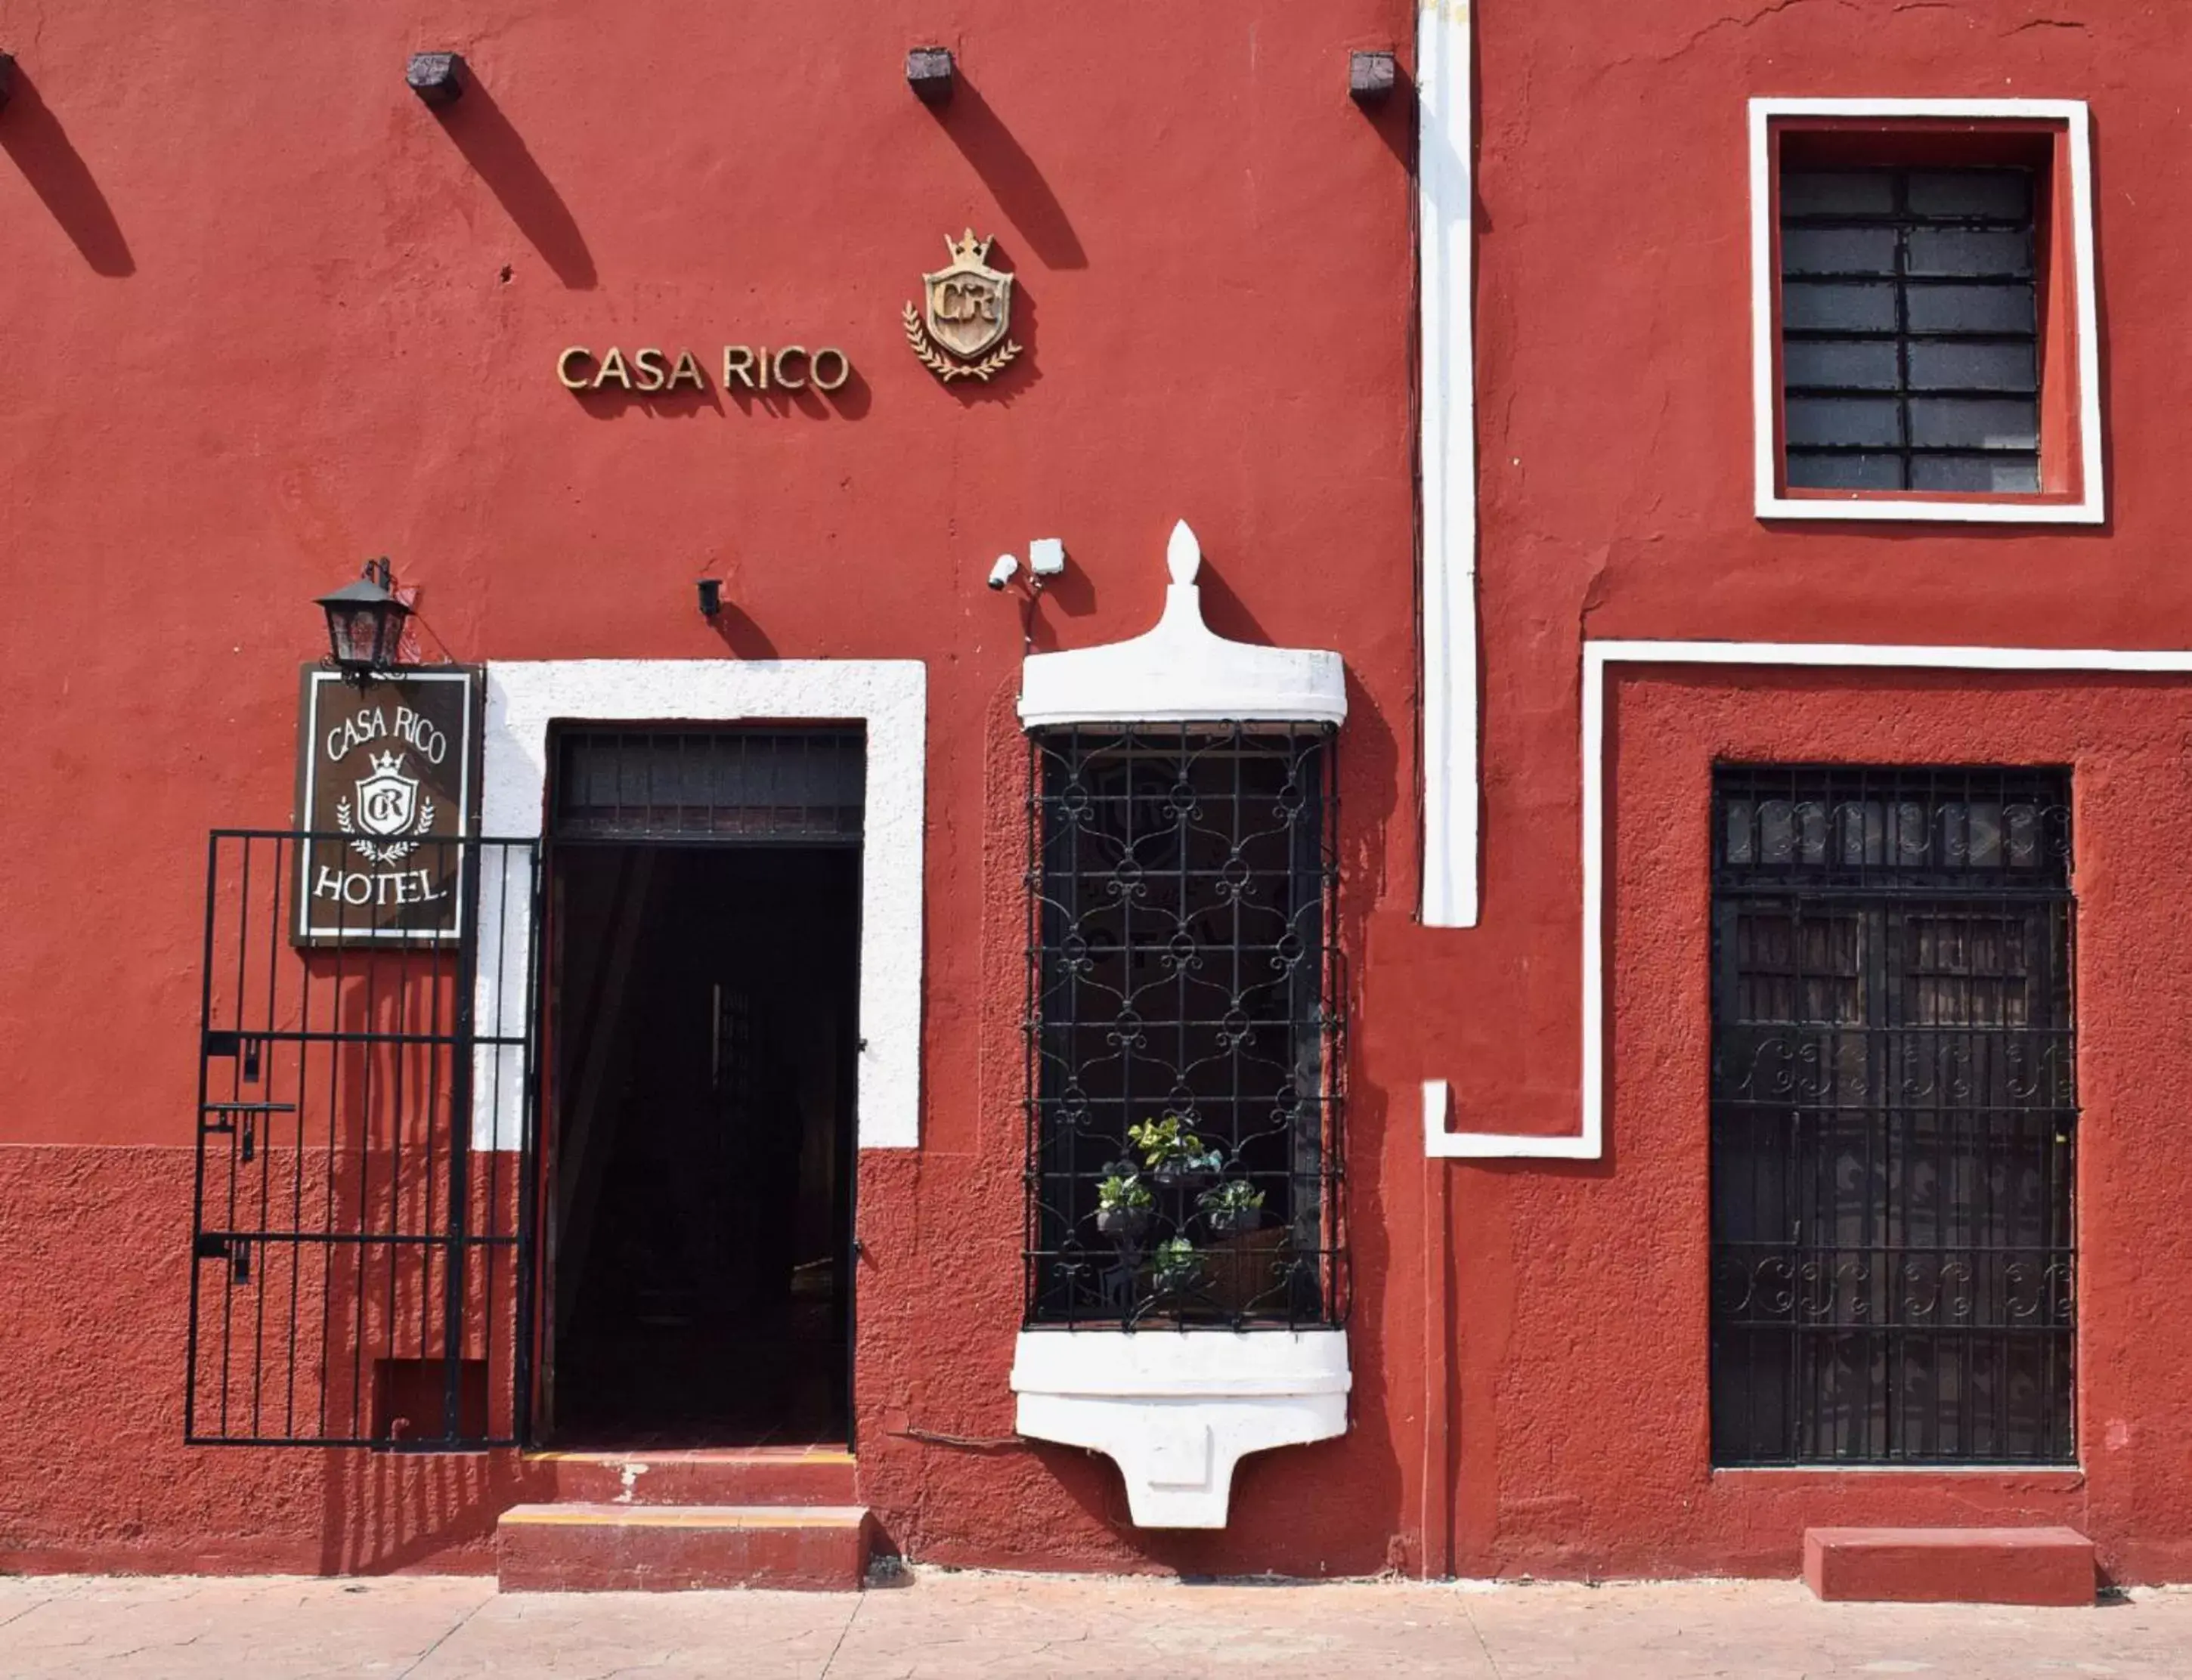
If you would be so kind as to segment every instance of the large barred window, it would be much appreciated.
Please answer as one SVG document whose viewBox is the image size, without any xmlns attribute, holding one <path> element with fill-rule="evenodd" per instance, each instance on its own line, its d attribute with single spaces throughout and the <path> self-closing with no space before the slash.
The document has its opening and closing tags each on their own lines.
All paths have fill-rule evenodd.
<svg viewBox="0 0 2192 1680">
<path fill-rule="evenodd" d="M 1721 1465 L 2070 1462 L 2075 1290 L 2073 1186 L 2077 1107 L 2073 1031 L 2069 776 L 2048 770 L 1727 767 L 1716 773 L 1714 826 L 1711 1373 L 1714 1461 Z"/>
<path fill-rule="evenodd" d="M 1337 1324 L 1345 1304 L 1339 1225 L 1340 973 L 1336 932 L 1332 729 L 1322 726 L 1196 726 L 1042 729 L 1030 735 L 1027 1313 L 1030 1324 L 1260 1327 Z"/>
</svg>

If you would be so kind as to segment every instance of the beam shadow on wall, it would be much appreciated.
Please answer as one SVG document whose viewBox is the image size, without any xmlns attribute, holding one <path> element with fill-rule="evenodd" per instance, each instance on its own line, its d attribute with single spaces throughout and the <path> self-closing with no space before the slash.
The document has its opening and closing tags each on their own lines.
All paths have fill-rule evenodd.
<svg viewBox="0 0 2192 1680">
<path fill-rule="evenodd" d="M 568 289 L 591 290 L 597 285 L 597 270 L 586 242 L 568 208 L 473 68 L 462 98 L 434 111 L 433 116 L 526 237 Z"/>
<path fill-rule="evenodd" d="M 95 273 L 110 277 L 127 277 L 135 272 L 135 263 L 111 209 L 83 158 L 19 62 L 13 95 L 0 128 L 0 145 Z"/>
<path fill-rule="evenodd" d="M 1086 268 L 1087 259 L 1063 207 L 1035 162 L 965 76 L 962 67 L 950 104 L 933 109 L 936 120 L 990 189 L 1003 213 L 1037 259 L 1051 270 Z"/>
<path fill-rule="evenodd" d="M 1385 145 L 1413 180 L 1416 162 L 1419 102 L 1413 71 L 1401 53 L 1397 54 L 1396 82 L 1390 95 L 1368 104 L 1358 104 L 1356 109 L 1367 125 Z"/>
<path fill-rule="evenodd" d="M 709 625 L 732 657 L 749 660 L 766 660 L 781 658 L 779 650 L 766 631 L 737 603 L 726 598 L 718 614 Z"/>
</svg>

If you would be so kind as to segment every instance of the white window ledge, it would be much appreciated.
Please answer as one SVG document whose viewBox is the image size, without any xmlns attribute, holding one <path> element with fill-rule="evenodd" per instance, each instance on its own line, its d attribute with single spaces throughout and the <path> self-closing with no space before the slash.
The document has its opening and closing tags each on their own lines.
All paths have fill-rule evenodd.
<svg viewBox="0 0 2192 1680">
<path fill-rule="evenodd" d="M 1020 1434 L 1101 1452 L 1116 1461 L 1125 1483 L 1133 1523 L 1145 1528 L 1218 1529 L 1225 1526 L 1234 1467 L 1246 1454 L 1344 1435 L 1351 1376 L 1344 1331 L 1101 1330 L 1058 1329 L 1021 1333 L 1012 1375 Z"/>
</svg>

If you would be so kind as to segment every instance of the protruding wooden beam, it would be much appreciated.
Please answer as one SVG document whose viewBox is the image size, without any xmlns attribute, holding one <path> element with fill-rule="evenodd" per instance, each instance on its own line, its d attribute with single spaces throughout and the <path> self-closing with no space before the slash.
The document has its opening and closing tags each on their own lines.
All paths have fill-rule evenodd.
<svg viewBox="0 0 2192 1680">
<path fill-rule="evenodd" d="M 1354 51 L 1350 58 L 1349 94 L 1356 103 L 1366 105 L 1380 103 L 1390 97 L 1397 85 L 1397 65 L 1396 54 L 1390 51 Z"/>
<path fill-rule="evenodd" d="M 465 64 L 461 55 L 454 52 L 425 52 L 414 54 L 407 63 L 406 83 L 429 107 L 442 107 L 454 103 L 463 94 L 465 84 Z"/>
<path fill-rule="evenodd" d="M 955 85 L 954 56 L 947 48 L 932 46 L 912 48 L 906 56 L 905 72 L 908 84 L 924 103 L 939 107 L 950 100 Z"/>
</svg>

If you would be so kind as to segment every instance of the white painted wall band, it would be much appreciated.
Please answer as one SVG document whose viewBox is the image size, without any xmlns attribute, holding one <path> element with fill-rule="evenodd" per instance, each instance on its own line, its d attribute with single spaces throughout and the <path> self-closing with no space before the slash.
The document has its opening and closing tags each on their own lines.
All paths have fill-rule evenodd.
<svg viewBox="0 0 2192 1680">
<path fill-rule="evenodd" d="M 1473 327 L 1473 191 L 1470 20 L 1461 0 L 1424 0 L 1418 14 L 1416 79 L 1418 100 L 1420 466 L 1422 513 L 1419 642 L 1423 819 L 1420 916 L 1425 926 L 1473 927 L 1479 918 L 1478 652 L 1476 592 L 1476 517 Z"/>
<path fill-rule="evenodd" d="M 1603 1152 L 1606 1098 L 1604 1054 L 1607 1012 L 1605 812 L 1607 772 L 1604 729 L 1607 684 L 1614 665 L 1687 665 L 1806 667 L 1831 669 L 1933 669 L 2079 674 L 2192 674 L 2192 651 L 1999 648 L 1968 646 L 1778 644 L 1676 641 L 1601 641 L 1583 646 L 1580 737 L 1582 839 L 1580 1124 L 1578 1132 L 1563 1136 L 1449 1131 L 1447 1082 L 1427 1079 L 1422 1085 L 1426 1154 L 1438 1159 L 1599 1159 Z"/>
</svg>

